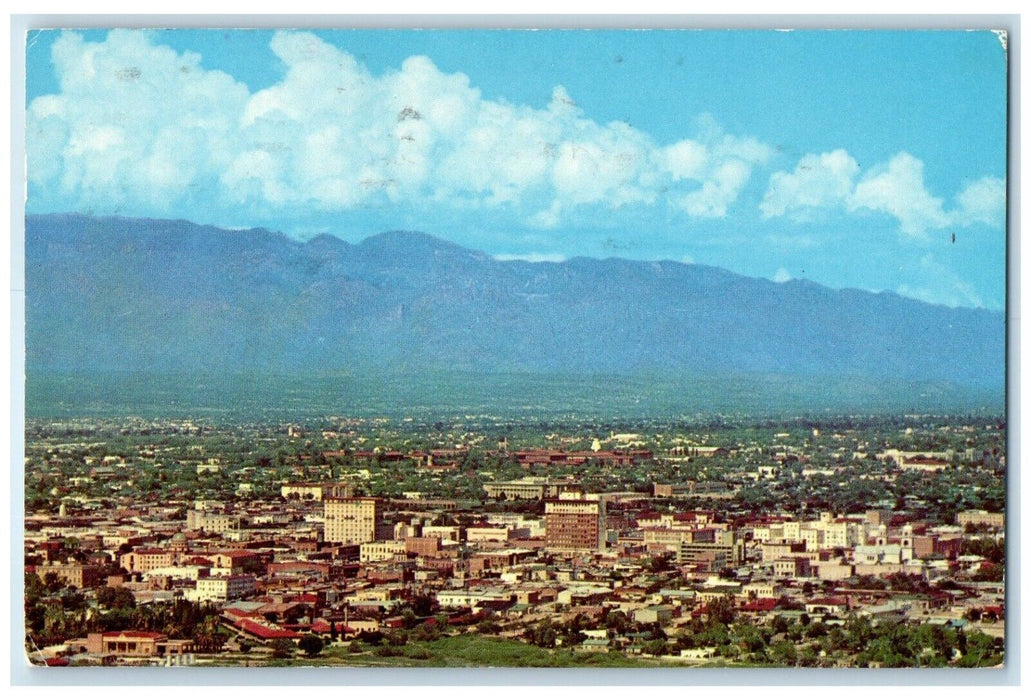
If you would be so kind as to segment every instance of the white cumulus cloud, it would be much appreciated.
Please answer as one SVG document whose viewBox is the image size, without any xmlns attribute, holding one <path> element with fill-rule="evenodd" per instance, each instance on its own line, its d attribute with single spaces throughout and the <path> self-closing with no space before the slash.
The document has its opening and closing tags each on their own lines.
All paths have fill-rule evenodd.
<svg viewBox="0 0 1031 700">
<path fill-rule="evenodd" d="M 788 214 L 797 219 L 804 220 L 813 209 L 837 205 L 846 200 L 852 194 L 854 179 L 859 171 L 859 165 L 845 150 L 840 149 L 827 153 L 806 155 L 798 163 L 792 173 L 778 172 L 771 175 L 768 189 L 759 208 L 766 218 Z"/>
<path fill-rule="evenodd" d="M 76 33 L 63 33 L 54 43 L 52 57 L 61 93 L 37 98 L 28 106 L 26 135 L 29 181 L 45 188 L 54 196 L 78 206 L 102 208 L 137 203 L 170 210 L 171 201 L 181 199 L 191 184 L 228 168 L 239 150 L 235 134 L 238 118 L 248 99 L 247 87 L 221 72 L 201 69 L 199 55 L 152 44 L 147 34 L 138 31 L 112 30 L 104 43 L 89 43 Z"/>
<path fill-rule="evenodd" d="M 702 186 L 677 199 L 680 207 L 692 217 L 703 218 L 721 218 L 726 216 L 728 207 L 738 199 L 741 191 L 751 176 L 754 168 L 767 162 L 773 155 L 773 149 L 753 138 L 741 138 L 722 134 L 709 123 L 709 144 L 702 144 L 686 140 L 673 145 L 662 153 L 676 178 L 700 181 Z"/>
<path fill-rule="evenodd" d="M 1006 185 L 1003 179 L 989 176 L 980 179 L 967 185 L 957 196 L 958 210 L 955 215 L 958 221 L 966 225 L 978 224 L 999 225 L 1005 221 L 1006 207 Z"/>
<path fill-rule="evenodd" d="M 808 220 L 819 211 L 836 210 L 855 212 L 869 211 L 889 215 L 897 221 L 900 233 L 913 238 L 923 238 L 928 230 L 977 224 L 1001 226 L 1005 219 L 1005 181 L 989 176 L 968 184 L 957 196 L 955 207 L 946 208 L 944 200 L 931 194 L 925 181 L 923 161 L 908 153 L 900 151 L 886 163 L 878 164 L 861 173 L 858 162 L 842 148 L 828 153 L 806 155 L 800 159 L 793 172 L 773 173 L 760 208 L 765 218 L 784 216 L 800 221 Z"/>
<path fill-rule="evenodd" d="M 28 109 L 27 146 L 30 195 L 44 208 L 60 205 L 103 212 L 117 209 L 140 214 L 178 213 L 186 205 L 215 212 L 242 212 L 251 218 L 289 209 L 330 212 L 402 202 L 418 207 L 492 208 L 508 211 L 522 222 L 545 228 L 561 225 L 575 210 L 590 208 L 601 213 L 632 205 L 664 205 L 689 217 L 724 217 L 758 166 L 770 159 L 773 149 L 753 138 L 724 134 L 711 124 L 696 136 L 665 145 L 622 122 L 602 124 L 587 116 L 561 85 L 543 108 L 485 99 L 465 74 L 442 72 L 427 56 L 410 56 L 398 68 L 375 76 L 355 57 L 308 32 L 275 32 L 270 48 L 286 69 L 280 81 L 254 93 L 227 73 L 202 68 L 200 55 L 159 45 L 160 33 L 117 29 L 97 43 L 67 31 L 53 45 L 53 62 L 61 91 L 34 99 Z"/>
<path fill-rule="evenodd" d="M 885 165 L 873 168 L 857 185 L 849 201 L 849 209 L 867 209 L 889 214 L 897 219 L 902 233 L 913 236 L 923 236 L 927 229 L 940 229 L 949 225 L 950 219 L 943 209 L 942 199 L 930 195 L 926 187 L 923 174 L 924 164 L 912 155 L 903 152 L 896 155 Z"/>
</svg>

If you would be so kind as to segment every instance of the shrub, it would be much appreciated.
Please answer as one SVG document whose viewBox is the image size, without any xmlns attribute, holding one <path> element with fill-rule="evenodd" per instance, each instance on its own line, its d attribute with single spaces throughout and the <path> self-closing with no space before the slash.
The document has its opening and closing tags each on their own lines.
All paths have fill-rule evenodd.
<svg viewBox="0 0 1031 700">
<path fill-rule="evenodd" d="M 268 646 L 271 652 L 272 658 L 279 659 L 284 659 L 292 657 L 296 649 L 296 645 L 292 641 L 285 639 L 276 639 Z"/>
</svg>

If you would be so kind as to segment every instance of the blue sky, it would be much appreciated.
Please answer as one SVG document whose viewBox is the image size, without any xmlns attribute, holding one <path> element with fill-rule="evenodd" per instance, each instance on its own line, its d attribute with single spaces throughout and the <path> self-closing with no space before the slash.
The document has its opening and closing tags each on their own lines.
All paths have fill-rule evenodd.
<svg viewBox="0 0 1031 700">
<path fill-rule="evenodd" d="M 263 226 L 303 238 L 325 231 L 354 242 L 382 230 L 418 229 L 502 257 L 555 261 L 579 255 L 672 260 L 714 265 L 770 279 L 807 278 L 830 286 L 892 291 L 935 303 L 1002 309 L 1005 287 L 1006 52 L 992 32 L 927 31 L 395 31 L 121 30 L 29 33 L 27 55 L 29 213 L 68 211 L 187 219 L 229 227 Z"/>
</svg>

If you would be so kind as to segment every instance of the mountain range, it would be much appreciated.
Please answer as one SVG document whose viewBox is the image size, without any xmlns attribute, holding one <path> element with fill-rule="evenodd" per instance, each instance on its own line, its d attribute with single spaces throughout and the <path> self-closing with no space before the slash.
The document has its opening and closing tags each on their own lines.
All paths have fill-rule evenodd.
<svg viewBox="0 0 1031 700">
<path fill-rule="evenodd" d="M 28 372 L 266 372 L 306 374 L 375 371 L 402 375 L 437 371 L 647 375 L 667 377 L 773 373 L 811 383 L 827 377 L 859 377 L 880 382 L 941 382 L 1002 393 L 1005 382 L 1005 318 L 1001 312 L 931 305 L 892 293 L 830 288 L 800 279 L 777 283 L 703 265 L 664 261 L 574 258 L 561 262 L 502 261 L 422 233 L 392 232 L 374 235 L 355 245 L 328 234 L 303 242 L 265 229 L 227 230 L 180 221 L 59 214 L 26 217 L 26 357 Z"/>
</svg>

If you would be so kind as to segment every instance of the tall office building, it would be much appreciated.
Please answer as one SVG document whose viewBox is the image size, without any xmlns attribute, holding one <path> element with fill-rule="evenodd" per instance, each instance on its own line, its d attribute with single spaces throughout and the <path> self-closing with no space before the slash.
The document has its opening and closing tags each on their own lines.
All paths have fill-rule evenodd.
<svg viewBox="0 0 1031 700">
<path fill-rule="evenodd" d="M 546 501 L 545 506 L 546 545 L 548 549 L 559 551 L 598 551 L 604 548 L 605 536 L 605 508 L 604 501 L 567 498 Z"/>
<path fill-rule="evenodd" d="M 325 541 L 330 543 L 359 544 L 376 541 L 377 537 L 377 528 L 381 523 L 382 513 L 379 499 L 371 498 L 329 498 L 324 501 L 325 530 L 324 535 Z"/>
</svg>

